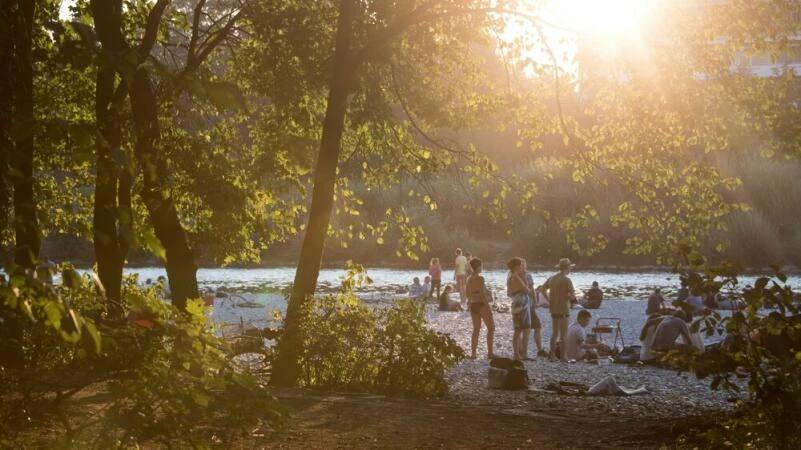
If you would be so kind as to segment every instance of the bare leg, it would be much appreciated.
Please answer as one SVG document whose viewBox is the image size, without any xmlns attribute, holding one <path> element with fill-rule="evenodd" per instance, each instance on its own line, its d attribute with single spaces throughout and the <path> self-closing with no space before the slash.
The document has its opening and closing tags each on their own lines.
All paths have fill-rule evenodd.
<svg viewBox="0 0 801 450">
<path fill-rule="evenodd" d="M 560 319 L 560 336 L 562 344 L 560 347 L 561 351 L 561 355 L 560 356 L 562 361 L 565 362 L 567 361 L 566 352 L 566 345 L 565 345 L 568 328 L 568 318 L 564 317 Z"/>
<path fill-rule="evenodd" d="M 481 319 L 482 318 L 487 328 L 487 339 L 486 337 L 488 353 L 488 358 L 492 358 L 495 356 L 493 350 L 494 336 L 494 332 L 495 326 L 491 308 L 490 308 L 488 304 L 482 309 Z"/>
<path fill-rule="evenodd" d="M 473 327 L 471 339 L 471 358 L 476 359 L 476 351 L 481 325 L 481 316 L 477 314 L 470 313 L 471 316 Z M 489 340 L 489 334 L 488 336 L 488 342 Z"/>
<path fill-rule="evenodd" d="M 520 350 L 521 359 L 529 359 L 528 350 L 528 343 L 530 330 L 525 328 L 522 332 Z"/>
<path fill-rule="evenodd" d="M 516 328 L 513 333 L 512 347 L 513 351 L 513 355 L 512 359 L 517 360 L 521 359 L 520 353 L 522 330 Z"/>
<path fill-rule="evenodd" d="M 534 341 L 538 352 L 542 351 L 543 349 L 541 335 L 541 329 L 534 329 Z"/>
<path fill-rule="evenodd" d="M 550 342 L 550 358 L 554 359 L 558 356 L 555 353 L 555 349 L 557 341 L 559 334 L 560 327 L 559 326 L 559 319 L 552 316 L 552 332 Z"/>
</svg>

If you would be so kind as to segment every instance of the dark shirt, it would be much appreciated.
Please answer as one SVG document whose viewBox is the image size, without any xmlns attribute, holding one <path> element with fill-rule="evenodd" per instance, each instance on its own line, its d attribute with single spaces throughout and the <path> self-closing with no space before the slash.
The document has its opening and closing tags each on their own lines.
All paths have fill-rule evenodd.
<svg viewBox="0 0 801 450">
<path fill-rule="evenodd" d="M 687 299 L 689 297 L 690 293 L 689 288 L 685 287 L 681 287 L 678 291 L 677 295 L 677 299 L 682 301 Z"/>
<path fill-rule="evenodd" d="M 439 310 L 447 310 L 449 307 L 449 294 L 446 292 L 442 292 L 439 297 Z"/>
<path fill-rule="evenodd" d="M 603 292 L 600 288 L 596 287 L 592 287 L 587 293 L 587 305 L 586 303 L 585 308 L 596 309 L 600 306 L 603 299 Z"/>
<path fill-rule="evenodd" d="M 661 311 L 663 307 L 664 299 L 661 294 L 657 293 L 652 293 L 648 298 L 648 303 L 646 311 L 646 314 L 650 315 L 651 314 L 656 313 Z"/>
</svg>

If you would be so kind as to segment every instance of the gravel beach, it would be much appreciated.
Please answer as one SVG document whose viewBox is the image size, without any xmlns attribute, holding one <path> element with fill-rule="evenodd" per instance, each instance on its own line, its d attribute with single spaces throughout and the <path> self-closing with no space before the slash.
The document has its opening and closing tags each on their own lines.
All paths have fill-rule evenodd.
<svg viewBox="0 0 801 450">
<path fill-rule="evenodd" d="M 488 389 L 485 331 L 482 327 L 478 350 L 479 360 L 465 360 L 447 374 L 450 400 L 464 405 L 487 406 L 504 411 L 522 413 L 585 415 L 609 418 L 637 417 L 642 418 L 673 418 L 729 409 L 734 394 L 724 391 L 713 391 L 709 388 L 710 380 L 697 379 L 694 374 L 645 366 L 610 364 L 601 365 L 583 362 L 567 363 L 549 361 L 547 357 L 525 362 L 531 383 L 529 391 L 507 391 Z M 246 294 L 238 298 L 216 299 L 212 319 L 220 325 L 225 335 L 236 334 L 241 325 L 262 327 L 278 325 L 271 313 L 285 311 L 285 300 L 278 294 Z M 645 317 L 645 302 L 634 300 L 605 301 L 599 309 L 592 311 L 591 328 L 599 317 L 620 319 L 622 335 L 625 345 L 639 344 L 638 335 Z M 551 382 L 565 381 L 580 383 L 590 386 L 609 375 L 614 376 L 619 385 L 629 388 L 645 387 L 649 392 L 643 395 L 590 397 L 586 396 L 566 396 L 544 391 Z M 469 353 L 471 320 L 468 312 L 439 312 L 432 303 L 426 306 L 429 325 L 436 331 L 449 334 Z M 511 356 L 512 314 L 495 312 L 495 355 Z M 542 324 L 543 346 L 547 349 L 551 331 L 548 309 L 537 308 Z M 601 338 L 611 346 L 614 334 L 604 334 Z M 530 337 L 529 349 L 532 357 L 536 349 Z M 378 307 L 386 306 L 389 301 L 371 302 Z M 502 310 L 505 301 L 498 300 Z M 573 310 L 571 321 L 576 318 Z M 707 340 L 713 343 L 715 337 Z"/>
</svg>

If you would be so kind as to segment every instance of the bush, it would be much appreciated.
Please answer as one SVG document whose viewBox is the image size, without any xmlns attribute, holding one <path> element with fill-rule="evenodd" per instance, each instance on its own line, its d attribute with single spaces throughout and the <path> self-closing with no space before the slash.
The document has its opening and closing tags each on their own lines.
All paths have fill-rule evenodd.
<svg viewBox="0 0 801 450">
<path fill-rule="evenodd" d="M 11 278 L 9 285 L 0 288 L 0 318 L 4 324 L 15 323 L 13 341 L 14 359 L 4 352 L 0 372 L 0 382 L 4 387 L 0 400 L 0 447 L 19 447 L 23 443 L 51 447 L 108 448 L 124 446 L 194 447 L 230 441 L 256 427 L 280 425 L 283 413 L 275 400 L 256 378 L 239 369 L 230 359 L 225 344 L 216 335 L 201 301 L 190 301 L 186 311 L 179 311 L 159 297 L 155 289 L 143 290 L 131 278 L 125 281 L 122 307 L 127 311 L 126 318 L 111 320 L 104 312 L 105 300 L 98 294 L 94 283 L 68 266 L 63 273 L 61 286 L 50 286 L 28 272 Z M 84 389 L 99 401 L 68 402 L 70 396 Z M 29 428 L 34 424 L 44 424 L 58 432 L 43 435 Z"/>
<path fill-rule="evenodd" d="M 444 379 L 445 371 L 454 366 L 465 356 L 463 351 L 450 336 L 434 332 L 426 324 L 424 303 L 402 299 L 386 309 L 374 309 L 363 305 L 351 292 L 353 277 L 361 273 L 362 268 L 355 268 L 346 279 L 342 292 L 316 300 L 305 316 L 301 326 L 304 342 L 304 352 L 301 357 L 302 383 L 309 386 L 332 389 L 406 395 L 416 397 L 431 397 L 444 395 L 448 390 Z"/>
<path fill-rule="evenodd" d="M 736 413 L 724 421 L 723 430 L 713 429 L 705 434 L 710 445 L 740 448 L 769 448 L 782 449 L 801 448 L 801 375 L 801 306 L 791 288 L 786 283 L 786 276 L 777 270 L 773 277 L 761 277 L 753 285 L 737 291 L 737 266 L 723 265 L 716 267 L 707 267 L 703 276 L 695 273 L 685 274 L 685 279 L 691 280 L 690 287 L 699 291 L 728 287 L 735 296 L 744 299 L 745 309 L 723 318 L 718 314 L 709 310 L 693 324 L 694 330 L 702 329 L 710 335 L 725 329 L 726 338 L 719 347 L 703 354 L 692 363 L 698 377 L 712 377 L 712 389 L 722 387 L 738 391 L 738 384 L 732 378 L 744 375 L 748 380 L 748 399 L 739 403 Z"/>
</svg>

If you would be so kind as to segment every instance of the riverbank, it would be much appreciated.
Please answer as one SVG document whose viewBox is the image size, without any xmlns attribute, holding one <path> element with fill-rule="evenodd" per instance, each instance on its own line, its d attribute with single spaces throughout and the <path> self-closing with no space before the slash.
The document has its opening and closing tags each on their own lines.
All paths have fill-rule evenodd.
<svg viewBox="0 0 801 450">
<path fill-rule="evenodd" d="M 622 419 L 641 418 L 661 420 L 730 410 L 734 396 L 726 391 L 714 391 L 709 388 L 710 380 L 697 379 L 693 374 L 646 366 L 616 364 L 564 363 L 541 358 L 526 363 L 531 383 L 529 391 L 504 391 L 488 389 L 485 331 L 481 332 L 478 349 L 479 360 L 465 360 L 448 372 L 449 401 L 467 407 L 479 406 L 501 411 L 511 410 L 527 414 L 533 414 L 570 411 L 574 415 L 599 416 Z M 274 327 L 280 325 L 280 320 L 272 316 L 274 312 L 281 313 L 286 304 L 282 297 L 273 295 L 258 295 L 243 294 L 240 299 L 216 299 L 213 320 L 221 325 L 225 335 L 236 335 L 242 327 Z M 611 318 L 620 323 L 620 335 L 607 334 L 599 336 L 607 344 L 621 348 L 626 345 L 639 344 L 639 332 L 645 318 L 645 301 L 605 301 L 598 310 L 591 310 L 593 323 L 601 318 L 609 324 Z M 619 385 L 631 388 L 645 387 L 647 394 L 625 397 L 573 397 L 547 392 L 550 383 L 565 381 L 590 386 L 608 376 L 614 377 Z M 427 320 L 432 329 L 449 335 L 469 354 L 472 323 L 468 312 L 439 312 L 434 305 L 427 305 Z M 494 354 L 501 356 L 510 356 L 513 330 L 511 314 L 494 312 L 495 331 Z M 542 324 L 542 343 L 547 350 L 551 331 L 551 322 L 546 309 L 538 308 Z M 529 343 L 530 355 L 534 356 L 536 348 L 532 337 Z M 383 307 L 392 302 L 370 302 L 377 307 Z M 707 343 L 715 342 L 720 336 L 707 337 Z"/>
<path fill-rule="evenodd" d="M 576 415 L 567 409 L 543 411 L 525 411 L 507 408 L 503 409 L 483 405 L 467 406 L 447 401 L 425 401 L 369 395 L 330 393 L 302 390 L 282 390 L 275 393 L 292 414 L 284 430 L 277 432 L 257 430 L 253 441 L 241 442 L 240 448 L 322 449 L 337 448 L 479 448 L 486 449 L 529 448 L 570 448 L 587 449 L 634 448 L 643 449 L 676 447 L 700 428 L 710 423 L 710 419 L 702 416 L 683 417 L 657 421 L 638 417 L 621 418 L 601 415 Z"/>
</svg>

